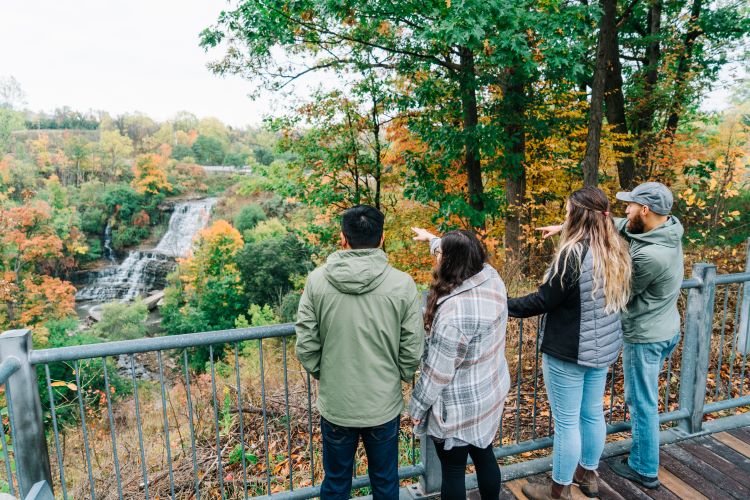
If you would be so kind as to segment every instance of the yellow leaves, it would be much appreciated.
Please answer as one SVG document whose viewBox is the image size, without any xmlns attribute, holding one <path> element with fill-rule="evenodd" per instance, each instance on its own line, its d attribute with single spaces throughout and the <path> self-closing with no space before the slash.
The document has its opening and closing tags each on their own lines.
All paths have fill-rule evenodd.
<svg viewBox="0 0 750 500">
<path fill-rule="evenodd" d="M 377 29 L 378 33 L 382 36 L 387 36 L 391 34 L 392 29 L 392 25 L 389 21 L 383 20 L 379 25 Z"/>
<path fill-rule="evenodd" d="M 53 387 L 67 387 L 69 390 L 73 391 L 77 391 L 77 385 L 71 382 L 57 381 L 55 381 L 50 384 Z"/>
</svg>

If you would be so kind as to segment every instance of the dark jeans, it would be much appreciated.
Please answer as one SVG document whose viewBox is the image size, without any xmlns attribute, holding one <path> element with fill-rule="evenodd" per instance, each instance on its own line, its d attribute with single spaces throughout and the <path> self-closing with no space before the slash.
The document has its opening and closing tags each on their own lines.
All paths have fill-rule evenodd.
<svg viewBox="0 0 750 500">
<path fill-rule="evenodd" d="M 434 441 L 438 458 L 440 459 L 442 473 L 441 500 L 466 500 L 465 480 L 467 459 L 470 454 L 475 467 L 480 495 L 483 500 L 498 500 L 501 487 L 501 473 L 491 445 L 483 449 L 472 445 L 456 447 L 445 451 L 443 443 Z"/>
<path fill-rule="evenodd" d="M 350 496 L 355 455 L 360 435 L 364 445 L 368 461 L 368 471 L 374 500 L 388 500 L 397 499 L 399 495 L 398 466 L 398 438 L 400 417 L 375 427 L 352 428 L 335 425 L 321 417 L 321 427 L 323 442 L 323 464 L 325 476 L 321 488 L 321 500 L 348 500 Z"/>
</svg>

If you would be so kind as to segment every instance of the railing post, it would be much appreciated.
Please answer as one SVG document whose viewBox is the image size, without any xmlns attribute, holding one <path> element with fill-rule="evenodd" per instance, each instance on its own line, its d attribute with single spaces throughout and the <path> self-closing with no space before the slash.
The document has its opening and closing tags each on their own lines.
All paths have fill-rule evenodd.
<svg viewBox="0 0 750 500">
<path fill-rule="evenodd" d="M 421 460 L 424 466 L 424 473 L 420 478 L 420 486 L 422 495 L 428 496 L 440 492 L 442 483 L 442 471 L 433 440 L 425 434 L 420 437 L 420 454 Z"/>
<path fill-rule="evenodd" d="M 701 279 L 701 286 L 697 288 L 691 288 L 688 292 L 681 366 L 679 401 L 681 409 L 687 409 L 689 413 L 687 419 L 680 424 L 680 428 L 684 431 L 691 434 L 699 432 L 702 426 L 703 413 L 709 364 L 710 344 L 712 331 L 716 273 L 716 266 L 709 264 L 694 264 L 692 270 L 692 277 Z"/>
<path fill-rule="evenodd" d="M 35 367 L 29 363 L 29 354 L 32 349 L 32 335 L 30 329 L 6 331 L 0 335 L 0 362 L 8 358 L 15 357 L 20 363 L 20 367 L 8 380 L 6 386 L 6 396 L 9 402 L 8 409 L 13 426 L 11 436 L 16 467 L 16 473 L 22 498 L 29 494 L 37 482 L 46 481 L 48 485 L 52 485 L 52 481 L 48 451 L 43 425 L 43 417 Z"/>
<path fill-rule="evenodd" d="M 750 288 L 747 281 L 742 285 L 743 293 L 740 312 L 740 318 L 738 334 L 737 348 L 740 354 L 747 354 L 750 350 Z M 745 271 L 750 273 L 750 239 L 748 237 L 746 249 L 746 262 Z"/>
</svg>

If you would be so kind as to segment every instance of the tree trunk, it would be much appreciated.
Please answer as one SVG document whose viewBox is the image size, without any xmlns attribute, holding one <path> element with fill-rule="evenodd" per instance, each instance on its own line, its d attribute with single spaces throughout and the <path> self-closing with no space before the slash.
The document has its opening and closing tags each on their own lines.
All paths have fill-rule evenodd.
<svg viewBox="0 0 750 500">
<path fill-rule="evenodd" d="M 657 104 L 654 94 L 658 80 L 659 65 L 661 61 L 660 39 L 661 31 L 662 0 L 652 0 L 649 7 L 647 21 L 648 25 L 647 30 L 649 41 L 646 47 L 646 64 L 643 75 L 643 94 L 640 100 L 642 104 L 635 109 L 635 117 L 634 134 L 638 139 L 638 160 L 636 168 L 644 172 L 650 162 L 650 154 L 654 139 L 653 135 L 654 119 L 657 108 Z"/>
<path fill-rule="evenodd" d="M 460 47 L 460 71 L 459 80 L 461 99 L 465 151 L 464 166 L 467 176 L 467 183 L 470 206 L 480 214 L 481 226 L 484 226 L 484 206 L 483 185 L 481 169 L 479 145 L 476 135 L 476 131 L 478 124 L 478 113 L 476 93 L 477 85 L 473 51 L 465 47 Z"/>
<path fill-rule="evenodd" d="M 624 103 L 622 69 L 619 56 L 620 52 L 617 31 L 607 40 L 606 51 L 607 64 L 606 69 L 604 98 L 607 122 L 612 126 L 615 133 L 626 135 L 628 130 Z M 617 164 L 619 181 L 622 189 L 631 189 L 635 182 L 636 176 L 634 160 L 632 154 L 632 146 L 628 144 L 618 144 L 614 147 L 620 157 Z"/>
<path fill-rule="evenodd" d="M 602 11 L 597 46 L 596 62 L 592 86 L 592 91 L 585 153 L 582 163 L 584 186 L 596 186 L 598 182 L 598 176 L 603 115 L 602 106 L 604 96 L 605 78 L 607 70 L 608 60 L 607 47 L 612 45 L 611 39 L 616 36 L 616 0 L 599 0 Z"/>
<path fill-rule="evenodd" d="M 505 218 L 505 238 L 504 245 L 506 253 L 506 263 L 514 262 L 519 265 L 523 264 L 522 250 L 522 211 L 526 193 L 525 156 L 525 90 L 524 81 L 512 71 L 510 84 L 504 90 L 504 99 L 507 104 L 507 123 L 505 127 L 505 134 L 509 143 L 505 150 L 506 162 L 506 194 L 507 210 Z"/>
<path fill-rule="evenodd" d="M 700 36 L 701 30 L 698 24 L 702 6 L 702 0 L 694 0 L 692 5 L 690 19 L 684 42 L 684 48 L 678 60 L 677 71 L 675 78 L 675 92 L 672 100 L 669 117 L 666 126 L 666 131 L 673 136 L 677 128 L 685 97 L 685 91 L 686 81 L 688 77 L 694 44 L 696 39 Z"/>
<path fill-rule="evenodd" d="M 379 211 L 381 206 L 381 186 L 382 164 L 381 160 L 382 148 L 380 140 L 380 122 L 378 117 L 377 100 L 373 94 L 372 101 L 372 120 L 374 144 L 374 153 L 375 171 L 374 175 L 375 183 L 375 206 Z"/>
</svg>

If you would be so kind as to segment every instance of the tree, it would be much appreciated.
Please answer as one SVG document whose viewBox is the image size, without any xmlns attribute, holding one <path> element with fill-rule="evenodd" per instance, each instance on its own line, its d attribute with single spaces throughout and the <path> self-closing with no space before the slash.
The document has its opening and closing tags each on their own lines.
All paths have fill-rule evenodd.
<svg viewBox="0 0 750 500">
<path fill-rule="evenodd" d="M 13 132 L 26 129 L 25 128 L 23 116 L 18 112 L 0 107 L 0 154 L 5 153 L 11 144 L 11 137 Z"/>
<path fill-rule="evenodd" d="M 238 253 L 236 258 L 237 266 L 241 274 L 247 303 L 256 304 L 277 304 L 286 293 L 293 289 L 293 280 L 295 276 L 306 275 L 312 267 L 311 250 L 292 233 L 285 235 L 247 243 Z"/>
<path fill-rule="evenodd" d="M 154 154 L 146 154 L 138 157 L 133 168 L 134 178 L 130 185 L 139 193 L 152 196 L 168 193 L 172 191 L 172 186 L 168 181 L 165 169 L 165 161 L 164 157 Z"/>
<path fill-rule="evenodd" d="M 0 108 L 12 110 L 17 110 L 26 104 L 26 96 L 20 84 L 13 76 L 10 76 L 5 78 L 0 78 Z"/>
<path fill-rule="evenodd" d="M 204 135 L 199 135 L 192 146 L 192 151 L 196 161 L 202 165 L 221 165 L 226 153 L 224 144 L 218 139 L 212 136 Z"/>
<path fill-rule="evenodd" d="M 234 223 L 234 227 L 241 233 L 254 228 L 258 225 L 258 223 L 267 219 L 266 214 L 260 206 L 256 204 L 250 204 L 243 207 L 240 212 L 235 218 Z"/>
<path fill-rule="evenodd" d="M 133 152 L 133 144 L 131 139 L 121 134 L 118 131 L 112 130 L 110 131 L 102 131 L 98 145 L 100 152 L 107 167 L 105 179 L 111 181 L 119 178 L 124 171 L 123 164 L 124 160 L 130 157 Z"/>
<path fill-rule="evenodd" d="M 50 275 L 64 265 L 66 248 L 76 252 L 85 250 L 80 244 L 80 234 L 70 227 L 65 227 L 69 241 L 65 242 L 56 234 L 52 207 L 46 203 L 37 201 L 31 204 L 0 209 L 0 277 L 0 294 L 3 306 L 0 312 L 0 323 L 5 327 L 32 326 L 38 322 L 61 318 L 74 314 L 74 288 L 70 284 Z"/>
<path fill-rule="evenodd" d="M 243 241 L 240 233 L 226 221 L 219 220 L 200 232 L 195 243 L 193 255 L 178 261 L 178 268 L 168 279 L 170 284 L 165 291 L 165 302 L 163 308 L 163 325 L 168 334 L 175 334 L 233 328 L 235 320 L 247 307 L 247 303 L 244 299 L 244 287 L 240 272 L 235 262 L 235 256 L 242 247 Z M 197 348 L 191 362 L 196 369 L 202 370 L 208 357 L 208 348 Z"/>
<path fill-rule="evenodd" d="M 526 105 L 530 83 L 540 78 L 542 68 L 551 75 L 565 66 L 574 76 L 581 57 L 579 44 L 557 43 L 561 36 L 580 31 L 582 7 L 567 3 L 465 1 L 454 7 L 450 2 L 320 1 L 285 4 L 282 9 L 275 1 L 245 1 L 234 10 L 222 12 L 216 26 L 202 32 L 203 47 L 229 46 L 225 57 L 213 65 L 214 71 L 265 78 L 272 88 L 279 88 L 312 71 L 327 70 L 355 71 L 382 69 L 390 72 L 401 93 L 399 103 L 411 129 L 427 147 L 428 155 L 409 154 L 410 192 L 416 199 L 429 199 L 440 204 L 442 216 L 457 214 L 474 226 L 483 226 L 487 214 L 499 211 L 504 194 L 508 206 L 507 231 L 518 234 L 521 222 L 516 205 L 525 198 L 523 163 Z M 487 100 L 491 88 L 498 89 L 507 112 L 500 122 L 492 121 Z M 437 188 L 442 178 L 455 175 L 460 168 L 464 189 L 447 194 Z M 499 171 L 508 188 L 485 191 L 485 185 Z M 279 49 L 288 51 L 290 63 L 280 67 L 273 54 Z M 509 243 L 517 247 L 517 238 L 508 238 Z M 309 63 L 299 63 L 299 56 Z"/>
<path fill-rule="evenodd" d="M 582 165 L 584 186 L 596 186 L 598 182 L 598 176 L 600 153 L 600 147 L 603 118 L 603 104 L 607 67 L 610 63 L 613 55 L 609 52 L 616 43 L 616 0 L 600 0 L 600 5 L 602 9 L 599 26 L 599 31 L 596 54 L 596 61 L 593 79 L 586 150 Z"/>
</svg>

